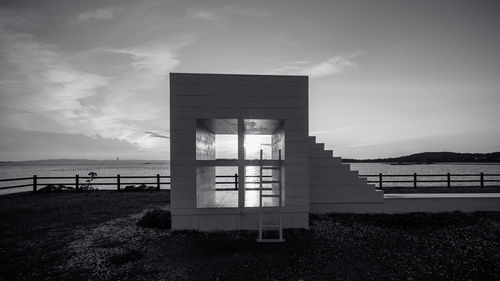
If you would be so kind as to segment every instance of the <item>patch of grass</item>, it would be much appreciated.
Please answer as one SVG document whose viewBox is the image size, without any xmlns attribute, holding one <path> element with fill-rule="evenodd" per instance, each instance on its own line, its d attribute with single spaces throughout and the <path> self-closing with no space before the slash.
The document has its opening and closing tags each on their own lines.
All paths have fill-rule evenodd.
<svg viewBox="0 0 500 281">
<path fill-rule="evenodd" d="M 131 262 L 139 260 L 142 255 L 141 251 L 128 249 L 123 252 L 113 255 L 108 258 L 108 262 L 113 265 L 120 265 Z"/>
<path fill-rule="evenodd" d="M 125 216 L 156 206 L 168 205 L 170 200 L 170 191 L 163 191 L 151 193 L 122 193 L 114 191 L 90 191 L 83 193 L 68 192 L 54 193 L 42 193 L 34 194 L 30 192 L 4 195 L 0 196 L 0 280 L 40 280 L 44 276 L 51 276 L 52 267 L 67 256 L 67 246 L 72 240 L 75 231 L 89 228 L 118 217 Z"/>
<path fill-rule="evenodd" d="M 500 280 L 500 212 L 450 213 L 433 214 L 419 213 L 400 215 L 366 215 L 344 214 L 310 215 L 310 229 L 286 229 L 284 235 L 287 242 L 280 244 L 260 244 L 255 241 L 257 231 L 225 231 L 221 232 L 173 231 L 135 226 L 141 216 L 132 215 L 165 203 L 166 193 L 102 193 L 78 194 L 52 194 L 45 196 L 18 195 L 7 199 L 0 197 L 0 216 L 8 215 L 7 224 L 16 231 L 7 230 L 5 221 L 0 221 L 1 255 L 0 280 L 130 280 Z M 17 218 L 9 217 L 19 213 Z M 5 208 L 4 203 L 11 207 Z"/>
</svg>

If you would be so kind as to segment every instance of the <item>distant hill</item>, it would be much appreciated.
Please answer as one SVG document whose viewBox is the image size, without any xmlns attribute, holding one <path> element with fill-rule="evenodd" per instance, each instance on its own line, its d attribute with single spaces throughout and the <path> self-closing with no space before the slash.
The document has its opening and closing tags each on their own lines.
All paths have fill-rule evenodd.
<svg viewBox="0 0 500 281">
<path fill-rule="evenodd" d="M 399 163 L 403 164 L 406 163 L 431 163 L 454 162 L 466 162 L 489 163 L 497 162 L 500 163 L 500 152 L 486 153 L 466 153 L 444 152 L 424 152 L 410 155 L 392 158 L 363 159 L 343 159 L 343 162 L 349 163 L 362 162 L 376 162 Z"/>
</svg>

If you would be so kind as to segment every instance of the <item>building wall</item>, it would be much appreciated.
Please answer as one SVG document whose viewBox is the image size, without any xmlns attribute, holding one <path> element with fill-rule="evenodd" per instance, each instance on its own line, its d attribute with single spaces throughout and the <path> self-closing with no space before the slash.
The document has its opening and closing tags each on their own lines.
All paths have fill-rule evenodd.
<svg viewBox="0 0 500 281">
<path fill-rule="evenodd" d="M 332 212 L 336 210 L 338 204 L 352 203 L 359 204 L 383 203 L 384 198 L 384 194 L 381 190 L 376 190 L 374 186 L 367 183 L 366 178 L 360 178 L 358 172 L 350 170 L 350 165 L 341 163 L 341 157 L 333 157 L 332 150 L 324 150 L 324 144 L 316 143 L 315 137 L 310 137 L 309 140 L 310 198 L 311 210 L 313 212 L 317 210 L 316 206 L 321 206 L 321 210 L 325 211 L 328 206 L 332 206 Z"/>
<path fill-rule="evenodd" d="M 426 194 L 428 197 L 422 197 L 416 196 L 412 198 L 410 194 L 406 194 L 406 198 L 387 198 L 382 202 L 375 202 L 369 203 L 365 202 L 359 203 L 354 202 L 338 203 L 315 203 L 311 204 L 311 213 L 369 213 L 374 214 L 378 213 L 395 214 L 400 214 L 416 212 L 429 212 L 433 213 L 461 211 L 462 212 L 487 211 L 500 211 L 500 194 L 495 195 L 497 197 L 485 195 L 481 196 L 472 196 L 475 194 L 462 194 L 462 197 L 454 197 L 453 194 Z"/>
<path fill-rule="evenodd" d="M 308 140 L 308 78 L 303 76 L 224 75 L 210 74 L 193 74 L 171 73 L 170 78 L 170 105 L 171 157 L 171 200 L 172 224 L 174 229 L 196 229 L 203 230 L 226 229 L 256 229 L 258 225 L 256 208 L 196 208 L 196 119 L 271 119 L 284 120 L 285 144 L 286 158 L 284 162 L 285 170 L 285 190 L 284 227 L 308 228 L 309 197 Z"/>
</svg>

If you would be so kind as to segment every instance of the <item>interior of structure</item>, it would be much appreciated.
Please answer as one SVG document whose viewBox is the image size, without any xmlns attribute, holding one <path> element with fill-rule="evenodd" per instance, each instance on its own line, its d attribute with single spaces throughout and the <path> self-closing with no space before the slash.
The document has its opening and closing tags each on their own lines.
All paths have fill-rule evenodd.
<svg viewBox="0 0 500 281">
<path fill-rule="evenodd" d="M 278 194 L 279 190 L 278 179 L 281 185 L 282 205 L 284 197 L 284 168 L 279 160 L 285 160 L 284 142 L 284 120 L 254 119 L 197 119 L 196 140 L 197 208 L 225 208 L 248 207 L 258 207 L 260 203 L 259 189 L 260 185 L 260 165 L 279 165 L 279 169 L 267 169 L 262 171 L 262 179 L 273 183 L 263 183 L 263 194 Z M 265 197 L 262 202 L 263 206 L 277 206 L 279 201 L 277 197 L 271 198 Z M 260 153 L 262 149 L 262 163 Z"/>
</svg>

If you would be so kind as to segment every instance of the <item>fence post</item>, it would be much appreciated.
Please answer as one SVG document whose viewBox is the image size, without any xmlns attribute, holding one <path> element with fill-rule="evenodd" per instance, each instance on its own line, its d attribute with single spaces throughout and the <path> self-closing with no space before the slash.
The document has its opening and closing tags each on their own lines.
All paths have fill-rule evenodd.
<svg viewBox="0 0 500 281">
<path fill-rule="evenodd" d="M 79 177 L 78 173 L 75 177 L 75 191 L 78 191 L 79 189 Z"/>
<path fill-rule="evenodd" d="M 235 190 L 238 190 L 238 174 L 236 173 L 235 172 L 234 176 Z"/>
<path fill-rule="evenodd" d="M 382 177 L 383 177 L 381 172 L 380 174 L 379 172 L 379 188 L 382 188 L 382 180 L 383 182 Z"/>
<path fill-rule="evenodd" d="M 414 188 L 417 188 L 417 173 L 414 173 Z"/>
<path fill-rule="evenodd" d="M 157 177 L 157 189 L 159 192 L 160 188 L 160 176 L 158 173 L 156 179 Z"/>
<path fill-rule="evenodd" d="M 120 176 L 121 175 L 117 174 L 117 191 L 120 191 Z"/>
<path fill-rule="evenodd" d="M 33 175 L 33 192 L 35 192 L 36 194 L 37 190 L 37 175 Z"/>
<path fill-rule="evenodd" d="M 480 174 L 480 187 L 484 187 L 484 174 L 482 171 Z"/>
<path fill-rule="evenodd" d="M 447 187 L 450 188 L 451 186 L 451 177 L 450 173 L 447 173 Z"/>
</svg>

